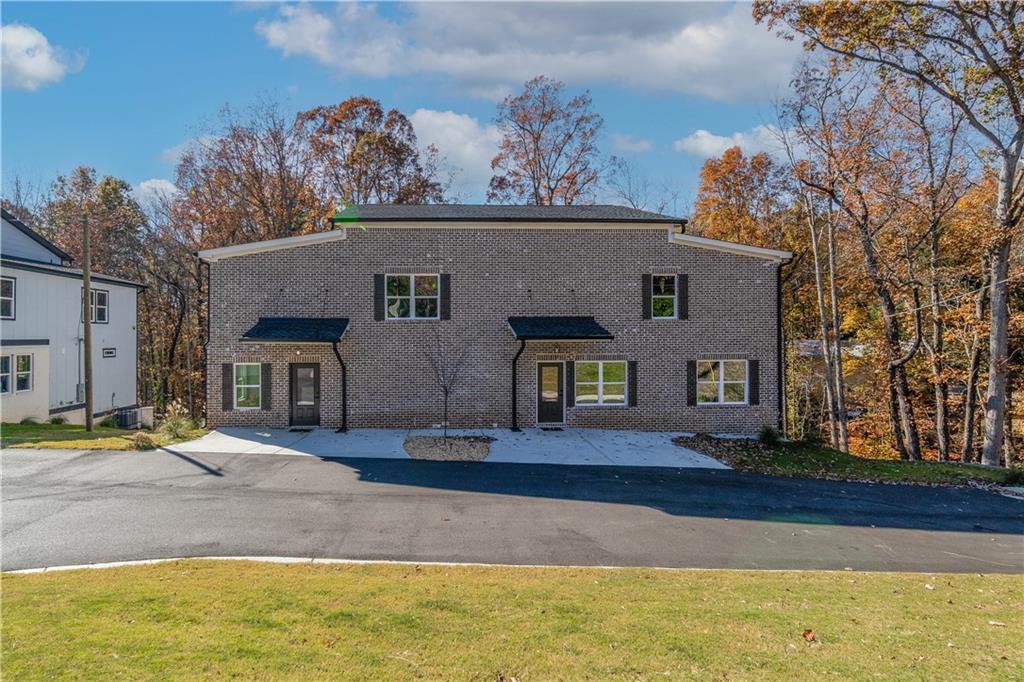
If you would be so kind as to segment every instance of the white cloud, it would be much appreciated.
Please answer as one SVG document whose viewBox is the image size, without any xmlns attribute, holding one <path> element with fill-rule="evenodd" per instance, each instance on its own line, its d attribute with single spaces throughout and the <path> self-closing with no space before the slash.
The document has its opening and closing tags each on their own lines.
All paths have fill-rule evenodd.
<svg viewBox="0 0 1024 682">
<path fill-rule="evenodd" d="M 172 198 L 179 190 L 172 181 L 159 178 L 153 178 L 141 182 L 134 186 L 132 190 L 135 199 L 143 210 L 152 216 L 166 201 Z"/>
<path fill-rule="evenodd" d="M 617 151 L 634 153 L 637 152 L 644 152 L 652 150 L 654 146 L 653 142 L 649 139 L 639 138 L 631 134 L 613 133 L 611 137 L 612 148 Z"/>
<path fill-rule="evenodd" d="M 160 155 L 160 160 L 165 163 L 172 166 L 177 166 L 183 155 L 199 146 L 213 141 L 216 137 L 209 135 L 202 136 L 188 139 L 176 145 L 161 150 Z"/>
<path fill-rule="evenodd" d="M 344 74 L 381 77 L 432 73 L 452 78 L 464 93 L 495 100 L 539 73 L 574 83 L 614 83 L 651 90 L 687 93 L 725 101 L 766 99 L 787 83 L 801 50 L 799 44 L 782 40 L 752 21 L 749 4 L 726 6 L 699 3 L 603 4 L 569 3 L 415 3 L 392 16 L 383 16 L 374 5 L 346 4 L 322 11 L 313 5 L 281 6 L 273 18 L 258 21 L 254 29 L 271 46 L 287 56 L 305 55 Z"/>
<path fill-rule="evenodd" d="M 698 130 L 674 142 L 673 146 L 676 151 L 703 158 L 718 157 L 726 150 L 734 146 L 739 146 L 745 154 L 750 155 L 762 152 L 778 157 L 783 155 L 784 149 L 779 137 L 779 129 L 769 125 L 759 125 L 747 131 L 735 132 L 728 136 L 717 135 L 703 129 Z"/>
<path fill-rule="evenodd" d="M 47 84 L 59 82 L 68 74 L 78 72 L 84 65 L 84 57 L 71 53 L 58 46 L 51 45 L 45 35 L 33 27 L 17 23 L 0 26 L 0 63 L 2 63 L 2 81 L 5 88 L 21 89 L 33 91 Z"/>
<path fill-rule="evenodd" d="M 433 143 L 455 173 L 454 192 L 480 200 L 485 193 L 491 176 L 490 162 L 497 152 L 501 137 L 495 125 L 481 125 L 479 121 L 471 116 L 450 111 L 438 111 L 420 108 L 408 116 L 414 127 L 420 147 L 424 150 Z"/>
</svg>

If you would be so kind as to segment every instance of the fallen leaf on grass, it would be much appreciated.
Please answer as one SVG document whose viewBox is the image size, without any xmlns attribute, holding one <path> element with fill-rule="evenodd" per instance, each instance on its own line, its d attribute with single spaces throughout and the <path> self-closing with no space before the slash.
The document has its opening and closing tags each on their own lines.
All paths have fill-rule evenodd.
<svg viewBox="0 0 1024 682">
<path fill-rule="evenodd" d="M 988 621 L 990 625 L 998 627 L 1005 627 L 1005 623 L 998 621 L 991 620 L 989 621 Z"/>
<path fill-rule="evenodd" d="M 803 638 L 808 642 L 815 642 L 817 641 L 815 632 L 811 629 L 805 629 L 802 634 Z"/>
</svg>

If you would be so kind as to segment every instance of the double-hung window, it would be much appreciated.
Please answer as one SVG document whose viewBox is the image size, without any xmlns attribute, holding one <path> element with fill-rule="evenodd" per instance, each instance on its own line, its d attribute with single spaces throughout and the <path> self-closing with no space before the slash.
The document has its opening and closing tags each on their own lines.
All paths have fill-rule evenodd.
<svg viewBox="0 0 1024 682">
<path fill-rule="evenodd" d="M 627 365 L 626 361 L 577 361 L 574 366 L 575 374 L 575 404 L 580 406 L 593 405 L 626 405 L 626 381 Z"/>
<path fill-rule="evenodd" d="M 33 386 L 33 356 L 30 354 L 20 354 L 15 356 L 15 388 L 16 392 L 31 391 Z"/>
<path fill-rule="evenodd" d="M 651 296 L 651 315 L 653 319 L 676 319 L 677 315 L 676 307 L 677 295 L 677 276 L 673 274 L 654 274 L 651 278 L 652 287 Z"/>
<path fill-rule="evenodd" d="M 0 280 L 0 319 L 11 320 L 15 319 L 16 312 L 15 303 L 16 282 L 15 278 L 9 277 L 2 277 Z"/>
<path fill-rule="evenodd" d="M 440 297 L 439 274 L 401 274 L 401 275 L 386 275 L 386 319 L 440 319 Z"/>
<path fill-rule="evenodd" d="M 234 368 L 234 409 L 253 409 L 257 410 L 261 408 L 261 363 L 235 363 Z"/>
<path fill-rule="evenodd" d="M 90 308 L 91 314 L 91 321 L 94 323 L 104 324 L 108 322 L 109 316 L 109 294 L 107 290 L 90 289 L 91 297 L 91 304 Z"/>
<path fill-rule="evenodd" d="M 11 355 L 4 355 L 0 357 L 0 394 L 7 394 L 11 392 L 12 382 L 12 374 Z"/>
<path fill-rule="evenodd" d="M 748 364 L 746 360 L 716 360 L 712 361 L 697 361 L 697 404 L 746 404 L 748 399 Z"/>
</svg>

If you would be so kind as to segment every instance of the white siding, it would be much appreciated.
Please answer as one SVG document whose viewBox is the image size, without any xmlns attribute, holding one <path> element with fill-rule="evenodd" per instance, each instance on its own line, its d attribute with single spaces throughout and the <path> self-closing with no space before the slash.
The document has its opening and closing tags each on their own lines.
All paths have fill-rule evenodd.
<svg viewBox="0 0 1024 682">
<path fill-rule="evenodd" d="M 39 339 L 49 339 L 49 409 L 76 404 L 76 386 L 81 380 L 83 363 L 81 343 L 82 329 L 80 305 L 82 281 L 78 278 L 3 266 L 2 275 L 16 277 L 16 319 L 0 321 L 0 335 L 5 341 Z M 94 281 L 92 287 L 109 291 L 109 324 L 93 324 L 94 407 L 97 412 L 136 403 L 137 313 L 135 287 Z M 103 348 L 116 348 L 116 358 L 103 358 Z M 13 352 L 13 348 L 9 346 L 3 350 Z"/>
<path fill-rule="evenodd" d="M 4 219 L 0 219 L 2 223 L 2 234 L 0 234 L 0 250 L 4 256 L 11 256 L 16 258 L 34 260 L 58 265 L 62 263 L 57 256 Z"/>
</svg>

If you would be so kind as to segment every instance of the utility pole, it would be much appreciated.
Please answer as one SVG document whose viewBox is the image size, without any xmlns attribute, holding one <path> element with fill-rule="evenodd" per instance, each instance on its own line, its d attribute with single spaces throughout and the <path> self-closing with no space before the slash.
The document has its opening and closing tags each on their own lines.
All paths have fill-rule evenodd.
<svg viewBox="0 0 1024 682">
<path fill-rule="evenodd" d="M 82 297 L 83 313 L 84 371 L 85 395 L 85 427 L 87 432 L 93 432 L 93 392 L 91 314 L 91 267 L 90 234 L 87 215 L 83 212 L 82 216 L 83 234 L 83 293 Z"/>
</svg>

